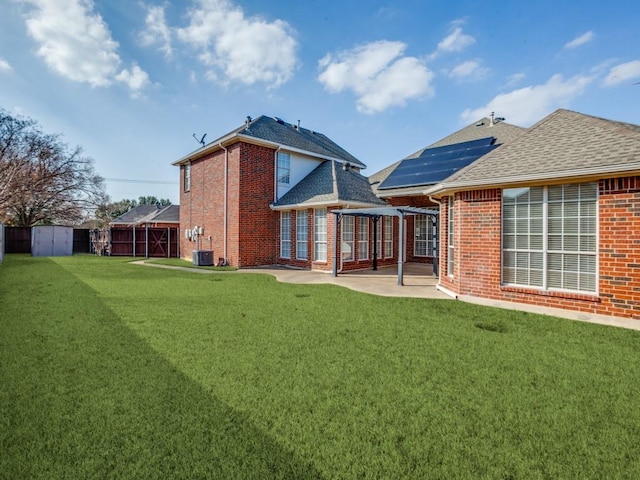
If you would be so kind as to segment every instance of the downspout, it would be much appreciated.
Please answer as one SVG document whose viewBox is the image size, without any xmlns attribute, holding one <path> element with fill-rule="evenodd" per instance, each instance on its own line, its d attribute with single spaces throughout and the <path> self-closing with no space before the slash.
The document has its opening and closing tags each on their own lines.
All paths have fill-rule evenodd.
<svg viewBox="0 0 640 480">
<path fill-rule="evenodd" d="M 277 169 L 278 153 L 281 149 L 281 146 L 277 146 L 279 147 L 275 150 L 274 157 L 274 203 L 277 203 L 278 199 L 278 173 Z"/>
<path fill-rule="evenodd" d="M 226 265 L 227 261 L 227 245 L 228 227 L 227 223 L 228 219 L 228 206 L 227 202 L 228 194 L 228 149 L 223 146 L 221 141 L 218 146 L 225 151 L 224 179 L 224 195 L 223 208 L 224 212 L 223 219 L 223 261 Z"/>
<path fill-rule="evenodd" d="M 440 244 L 441 236 L 441 222 L 442 202 L 438 200 L 433 198 L 432 196 L 428 196 L 428 199 L 432 202 L 438 205 L 438 213 L 436 230 L 437 232 L 436 244 L 436 248 L 437 256 L 434 256 L 434 262 L 433 275 L 439 277 L 439 270 L 441 258 L 441 242 Z"/>
</svg>

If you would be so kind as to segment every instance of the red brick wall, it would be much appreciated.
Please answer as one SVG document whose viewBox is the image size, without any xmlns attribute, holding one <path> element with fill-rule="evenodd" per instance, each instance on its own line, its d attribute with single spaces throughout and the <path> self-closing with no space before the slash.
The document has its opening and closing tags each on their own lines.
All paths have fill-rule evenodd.
<svg viewBox="0 0 640 480">
<path fill-rule="evenodd" d="M 277 213 L 268 208 L 273 199 L 274 159 L 275 150 L 239 142 L 228 147 L 227 212 L 227 252 L 226 259 L 231 266 L 245 267 L 275 263 L 275 240 L 278 223 Z M 184 231 L 197 225 L 204 228 L 204 233 L 198 240 L 198 248 L 205 250 L 213 249 L 215 262 L 224 257 L 224 203 L 225 153 L 223 149 L 192 162 L 191 170 L 191 190 L 184 193 L 182 166 L 180 177 L 181 257 L 190 260 L 197 244 L 184 238 Z"/>
<path fill-rule="evenodd" d="M 441 255 L 442 266 L 441 285 L 456 293 L 460 294 L 610 315 L 640 319 L 640 176 L 622 179 L 600 180 L 599 185 L 599 293 L 594 295 L 562 292 L 548 292 L 530 288 L 501 286 L 501 190 L 496 189 L 456 193 L 455 208 L 455 239 L 454 243 L 456 263 L 452 280 L 445 274 L 447 255 L 446 249 L 447 215 L 444 206 L 440 217 L 442 245 Z"/>
</svg>

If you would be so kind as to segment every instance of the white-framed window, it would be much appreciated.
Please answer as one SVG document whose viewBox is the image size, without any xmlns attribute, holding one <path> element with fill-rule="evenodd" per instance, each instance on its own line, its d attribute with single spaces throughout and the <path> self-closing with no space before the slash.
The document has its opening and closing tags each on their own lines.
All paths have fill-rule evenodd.
<svg viewBox="0 0 640 480">
<path fill-rule="evenodd" d="M 342 236 L 341 253 L 343 261 L 354 261 L 354 217 L 352 216 L 346 215 L 342 217 Z"/>
<path fill-rule="evenodd" d="M 389 258 L 393 257 L 393 216 L 384 216 L 384 257 Z"/>
<path fill-rule="evenodd" d="M 291 258 L 291 212 L 280 212 L 280 258 Z"/>
<path fill-rule="evenodd" d="M 376 233 L 376 257 L 379 259 L 383 257 L 383 253 L 382 249 L 383 241 L 382 237 L 383 233 L 383 217 L 379 217 L 375 223 Z"/>
<path fill-rule="evenodd" d="M 369 224 L 370 222 L 368 217 L 358 217 L 358 254 L 357 256 L 358 260 L 365 260 L 369 259 Z"/>
<path fill-rule="evenodd" d="M 583 183 L 537 187 L 503 189 L 502 212 L 502 282 L 507 285 L 527 286 L 547 290 L 563 290 L 594 293 L 597 288 L 597 183 Z"/>
<path fill-rule="evenodd" d="M 184 178 L 184 182 L 183 180 L 184 187 L 184 191 L 186 192 L 190 191 L 191 177 L 191 163 L 185 163 L 183 172 Z"/>
<path fill-rule="evenodd" d="M 433 251 L 433 225 L 429 215 L 416 215 L 414 224 L 415 230 L 414 255 L 417 256 L 430 256 Z"/>
<path fill-rule="evenodd" d="M 454 205 L 455 205 L 453 196 L 448 196 L 447 225 L 447 273 L 450 277 L 454 275 L 454 260 L 455 256 L 454 243 Z"/>
<path fill-rule="evenodd" d="M 308 260 L 308 216 L 306 210 L 298 210 L 296 213 L 296 259 L 304 260 Z"/>
<path fill-rule="evenodd" d="M 327 210 L 322 208 L 322 209 L 314 209 L 314 260 L 320 262 L 327 262 Z"/>
<path fill-rule="evenodd" d="M 290 154 L 281 152 L 277 152 L 277 183 L 287 185 L 290 183 Z"/>
</svg>

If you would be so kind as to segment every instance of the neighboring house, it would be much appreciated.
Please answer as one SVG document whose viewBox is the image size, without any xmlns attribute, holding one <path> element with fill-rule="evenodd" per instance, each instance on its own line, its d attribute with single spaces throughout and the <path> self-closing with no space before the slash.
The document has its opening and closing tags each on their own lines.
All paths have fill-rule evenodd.
<svg viewBox="0 0 640 480">
<path fill-rule="evenodd" d="M 163 206 L 149 205 L 139 205 L 114 220 L 110 224 L 109 234 L 94 232 L 92 239 L 94 251 L 100 254 L 131 256 L 160 257 L 179 257 L 180 205 Z"/>
<path fill-rule="evenodd" d="M 412 154 L 369 177 L 370 183 L 375 194 L 390 205 L 398 207 L 403 206 L 437 209 L 439 205 L 424 194 L 425 189 L 440 182 L 449 176 L 491 151 L 518 138 L 527 129 L 506 123 L 501 117 L 497 119 L 493 116 L 482 119 Z M 437 230 L 429 215 L 418 215 L 407 217 L 405 255 L 405 261 L 431 263 L 437 248 Z"/>
<path fill-rule="evenodd" d="M 262 116 L 256 119 L 248 117 L 245 124 L 173 163 L 181 170 L 180 218 L 181 222 L 181 257 L 191 259 L 193 250 L 213 250 L 216 263 L 223 262 L 240 267 L 280 264 L 312 269 L 331 270 L 334 226 L 331 210 L 350 206 L 379 206 L 385 204 L 373 194 L 366 178 L 358 172 L 366 166 L 323 134 L 276 118 Z M 354 257 L 344 268 L 353 268 L 364 263 L 364 246 L 359 252 L 354 240 L 355 224 L 345 225 L 344 253 Z M 369 234 L 370 226 L 363 221 L 357 227 L 362 238 Z"/>
<path fill-rule="evenodd" d="M 424 192 L 442 202 L 440 226 L 442 240 L 439 288 L 451 294 L 480 297 L 640 319 L 640 126 L 608 120 L 561 109 L 543 119 L 513 141 L 487 154 Z"/>
</svg>

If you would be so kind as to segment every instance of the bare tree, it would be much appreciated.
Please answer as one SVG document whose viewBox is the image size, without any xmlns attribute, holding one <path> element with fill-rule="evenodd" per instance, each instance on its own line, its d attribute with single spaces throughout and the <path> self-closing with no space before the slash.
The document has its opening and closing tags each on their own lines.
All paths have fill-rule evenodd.
<svg viewBox="0 0 640 480">
<path fill-rule="evenodd" d="M 9 224 L 19 226 L 29 226 L 54 223 L 73 224 L 83 220 L 86 212 L 94 210 L 96 206 L 105 201 L 106 196 L 103 179 L 94 172 L 93 159 L 83 155 L 80 147 L 71 148 L 60 140 L 59 135 L 44 134 L 37 123 L 31 119 L 15 118 L 0 108 L 0 218 Z"/>
</svg>

